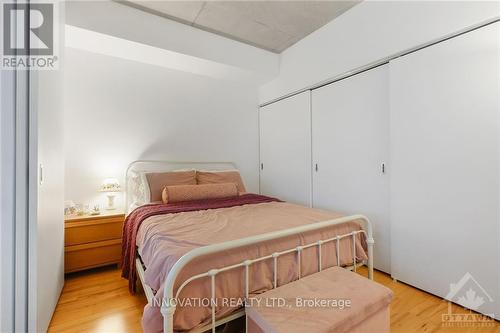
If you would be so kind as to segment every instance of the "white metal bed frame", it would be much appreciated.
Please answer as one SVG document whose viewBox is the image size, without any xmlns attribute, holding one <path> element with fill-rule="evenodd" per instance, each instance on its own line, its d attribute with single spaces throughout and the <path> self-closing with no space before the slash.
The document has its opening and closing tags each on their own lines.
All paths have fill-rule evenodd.
<svg viewBox="0 0 500 333">
<path fill-rule="evenodd" d="M 357 267 L 363 265 L 368 265 L 368 278 L 373 280 L 373 249 L 374 243 L 372 226 L 369 220 L 363 215 L 353 215 L 316 223 L 225 242 L 206 246 L 194 249 L 183 256 L 177 261 L 167 275 L 164 285 L 164 296 L 160 308 L 163 318 L 163 329 L 165 333 L 173 333 L 173 318 L 176 308 L 176 301 L 182 289 L 194 280 L 205 278 L 211 278 L 211 323 L 190 331 L 193 333 L 202 332 L 210 330 L 215 333 L 216 327 L 246 315 L 243 308 L 230 315 L 222 318 L 216 319 L 215 292 L 215 284 L 216 276 L 220 273 L 243 267 L 245 268 L 245 298 L 248 299 L 250 287 L 249 274 L 252 264 L 267 260 L 273 260 L 273 288 L 277 288 L 278 275 L 277 264 L 279 257 L 286 254 L 296 253 L 298 280 L 301 276 L 301 254 L 304 249 L 318 247 L 318 272 L 323 269 L 321 248 L 325 243 L 336 242 L 336 251 L 337 265 L 340 266 L 340 240 L 352 236 L 353 265 L 345 268 L 356 271 Z M 256 258 L 249 258 L 241 262 L 228 266 L 214 268 L 203 273 L 192 276 L 182 284 L 174 295 L 174 284 L 180 271 L 190 262 L 199 257 L 224 251 L 252 245 L 285 237 L 326 228 L 352 221 L 361 223 L 362 230 L 356 231 L 326 239 L 318 239 L 317 241 Z M 134 187 L 133 182 L 144 182 L 143 173 L 148 172 L 170 171 L 182 168 L 209 169 L 214 170 L 235 169 L 235 164 L 228 162 L 179 162 L 157 161 L 136 161 L 131 164 L 127 170 L 126 191 L 127 210 L 132 204 L 145 204 L 140 200 L 147 200 L 149 195 L 145 196 L 144 192 L 150 190 L 144 188 L 137 192 L 129 192 Z M 365 234 L 368 248 L 368 261 L 356 263 L 356 236 L 361 233 Z M 136 268 L 149 304 L 153 304 L 154 291 L 144 282 L 144 269 L 141 260 L 136 257 Z"/>
</svg>

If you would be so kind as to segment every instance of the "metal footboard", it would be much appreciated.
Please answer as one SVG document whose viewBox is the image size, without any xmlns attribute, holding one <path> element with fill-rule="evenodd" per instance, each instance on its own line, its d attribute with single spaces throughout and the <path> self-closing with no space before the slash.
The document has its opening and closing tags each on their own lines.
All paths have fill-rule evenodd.
<svg viewBox="0 0 500 333">
<path fill-rule="evenodd" d="M 346 268 L 356 270 L 357 266 L 356 259 L 356 236 L 361 233 L 365 233 L 368 250 L 368 259 L 365 263 L 368 267 L 368 277 L 373 280 L 373 249 L 374 243 L 372 227 L 370 222 L 363 214 L 344 217 L 288 229 L 231 241 L 210 245 L 192 250 L 179 259 L 167 275 L 164 286 L 164 299 L 161 303 L 161 311 L 164 321 L 164 333 L 173 333 L 173 318 L 176 308 L 176 300 L 183 288 L 193 281 L 202 278 L 211 278 L 211 323 L 195 331 L 200 332 L 211 329 L 214 333 L 217 326 L 243 316 L 244 310 L 240 310 L 225 318 L 216 319 L 215 287 L 216 277 L 220 273 L 239 268 L 244 267 L 245 271 L 245 298 L 249 298 L 249 272 L 252 264 L 268 260 L 273 260 L 273 287 L 277 288 L 278 274 L 277 264 L 280 256 L 291 253 L 296 253 L 297 259 L 298 278 L 301 279 L 301 256 L 304 249 L 318 247 L 318 255 L 319 271 L 323 270 L 321 246 L 330 242 L 336 242 L 337 263 L 340 267 L 340 240 L 349 237 L 353 238 L 353 265 Z M 354 221 L 361 222 L 362 229 L 345 234 L 326 239 L 319 239 L 312 243 L 273 253 L 269 255 L 257 258 L 253 258 L 228 266 L 216 268 L 189 278 L 179 287 L 175 295 L 173 291 L 174 284 L 180 271 L 195 258 L 232 249 L 278 239 L 285 237 L 326 228 L 336 225 Z"/>
</svg>

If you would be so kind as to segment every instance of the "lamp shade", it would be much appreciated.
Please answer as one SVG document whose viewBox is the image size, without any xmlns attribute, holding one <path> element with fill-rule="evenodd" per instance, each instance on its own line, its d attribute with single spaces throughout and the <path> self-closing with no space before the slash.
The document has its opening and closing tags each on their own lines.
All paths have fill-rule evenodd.
<svg viewBox="0 0 500 333">
<path fill-rule="evenodd" d="M 103 192 L 118 192 L 121 190 L 119 182 L 116 178 L 108 178 L 103 180 L 100 191 Z"/>
</svg>

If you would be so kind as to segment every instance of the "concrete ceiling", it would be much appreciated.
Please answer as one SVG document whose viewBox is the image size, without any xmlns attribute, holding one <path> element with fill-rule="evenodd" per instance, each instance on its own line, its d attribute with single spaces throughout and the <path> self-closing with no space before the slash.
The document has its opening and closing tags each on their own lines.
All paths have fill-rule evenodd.
<svg viewBox="0 0 500 333">
<path fill-rule="evenodd" d="M 277 53 L 281 52 L 343 13 L 358 3 L 360 1 L 156 1 L 129 0 L 120 2 L 133 7 L 186 24 L 264 49 Z"/>
</svg>

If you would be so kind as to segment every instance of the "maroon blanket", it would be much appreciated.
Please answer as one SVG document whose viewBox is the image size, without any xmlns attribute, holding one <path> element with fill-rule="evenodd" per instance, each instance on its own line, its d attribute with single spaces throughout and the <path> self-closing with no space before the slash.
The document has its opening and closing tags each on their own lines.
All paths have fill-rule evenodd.
<svg viewBox="0 0 500 333">
<path fill-rule="evenodd" d="M 136 291 L 136 283 L 137 275 L 135 263 L 136 247 L 136 238 L 138 230 L 143 221 L 151 216 L 184 212 L 241 206 L 248 204 L 254 204 L 279 201 L 278 199 L 250 193 L 231 198 L 212 199 L 165 204 L 149 204 L 139 207 L 129 214 L 124 222 L 122 238 L 122 277 L 129 279 L 129 290 L 133 295 Z"/>
</svg>

